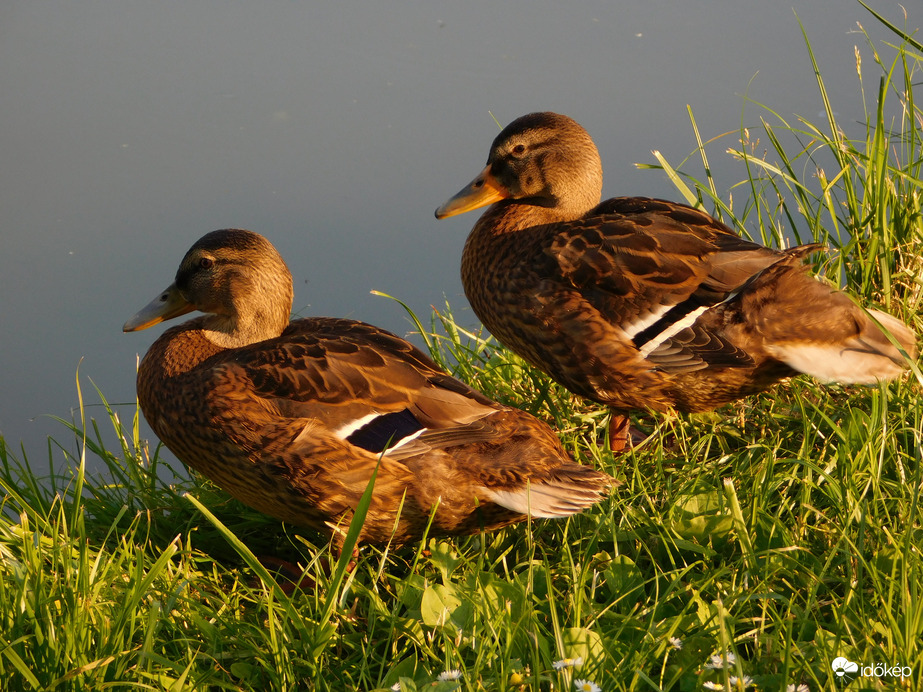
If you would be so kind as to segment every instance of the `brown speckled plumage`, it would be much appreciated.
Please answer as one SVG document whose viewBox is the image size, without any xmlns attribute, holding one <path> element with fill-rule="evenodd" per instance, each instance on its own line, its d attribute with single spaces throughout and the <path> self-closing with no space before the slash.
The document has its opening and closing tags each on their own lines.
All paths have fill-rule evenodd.
<svg viewBox="0 0 923 692">
<path fill-rule="evenodd" d="M 129 332 L 196 309 L 209 313 L 168 330 L 153 344 L 138 368 L 138 397 L 145 416 L 156 434 L 178 458 L 248 505 L 285 521 L 340 535 L 334 526 L 344 530 L 381 457 L 373 498 L 360 541 L 402 543 L 420 537 L 436 505 L 433 534 L 462 534 L 497 528 L 524 519 L 523 506 L 537 516 L 566 516 L 594 504 L 605 494 L 609 477 L 571 460 L 550 428 L 530 415 L 496 403 L 443 372 L 427 356 L 406 341 L 371 325 L 346 319 L 316 318 L 288 322 L 293 290 L 287 267 L 269 242 L 249 231 L 231 230 L 207 234 L 185 255 L 174 284 L 124 326 Z"/>
<path fill-rule="evenodd" d="M 476 314 L 497 339 L 570 390 L 622 412 L 634 409 L 703 411 L 765 389 L 781 379 L 803 371 L 826 380 L 867 383 L 898 376 L 906 367 L 906 360 L 868 316 L 846 296 L 813 279 L 802 263 L 806 255 L 823 248 L 813 245 L 778 252 L 743 239 L 711 216 L 684 205 L 649 198 L 614 198 L 601 202 L 602 170 L 596 146 L 584 129 L 570 118 L 552 113 L 532 113 L 511 123 L 494 140 L 486 168 L 471 183 L 436 211 L 439 219 L 490 204 L 468 237 L 462 260 L 462 284 Z M 914 334 L 895 318 L 871 310 L 913 359 L 917 353 Z"/>
</svg>

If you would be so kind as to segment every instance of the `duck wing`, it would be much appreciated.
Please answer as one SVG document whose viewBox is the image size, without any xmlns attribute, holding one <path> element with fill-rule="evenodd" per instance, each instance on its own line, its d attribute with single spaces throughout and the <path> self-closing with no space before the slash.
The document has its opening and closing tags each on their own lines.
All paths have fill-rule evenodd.
<svg viewBox="0 0 923 692">
<path fill-rule="evenodd" d="M 474 508 L 462 509 L 479 497 L 503 507 L 502 523 L 510 523 L 529 502 L 535 517 L 564 516 L 597 502 L 604 494 L 609 478 L 593 469 L 573 463 L 550 428 L 524 412 L 497 404 L 440 370 L 425 354 L 397 336 L 361 322 L 320 318 L 294 321 L 280 337 L 237 350 L 211 369 L 211 416 L 232 421 L 220 427 L 234 435 L 230 448 L 247 451 L 272 476 L 320 509 L 321 517 L 348 515 L 366 488 L 374 469 L 379 468 L 369 515 L 388 523 L 406 498 L 404 514 L 412 524 L 438 504 L 443 508 L 436 525 L 451 533 L 464 523 Z M 389 536 L 390 525 L 369 535 Z"/>
<path fill-rule="evenodd" d="M 791 261 L 790 253 L 776 251 L 741 238 L 724 225 L 704 213 L 684 205 L 647 198 L 616 198 L 605 201 L 585 217 L 567 224 L 556 235 L 548 250 L 568 282 L 603 316 L 621 329 L 648 362 L 666 372 L 685 372 L 712 367 L 749 367 L 754 363 L 748 354 L 727 340 L 719 330 L 699 319 L 708 309 L 732 299 L 767 268 L 785 260 Z M 808 251 L 806 246 L 798 251 L 798 258 Z"/>
<path fill-rule="evenodd" d="M 245 381 L 245 388 L 281 419 L 308 419 L 334 436 L 374 454 L 402 446 L 421 436 L 431 446 L 450 446 L 474 441 L 488 429 L 475 423 L 499 408 L 483 395 L 443 372 L 433 361 L 407 341 L 372 325 L 345 319 L 313 318 L 293 321 L 281 336 L 237 351 L 222 367 L 220 377 Z"/>
</svg>

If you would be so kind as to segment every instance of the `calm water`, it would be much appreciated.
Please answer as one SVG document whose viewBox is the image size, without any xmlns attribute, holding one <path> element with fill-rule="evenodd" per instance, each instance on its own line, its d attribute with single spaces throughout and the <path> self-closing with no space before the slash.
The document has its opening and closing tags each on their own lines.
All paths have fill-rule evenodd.
<svg viewBox="0 0 923 692">
<path fill-rule="evenodd" d="M 760 109 L 744 105 L 744 92 L 790 118 L 797 114 L 819 122 L 822 108 L 797 20 L 788 5 L 754 0 L 550 2 L 546 1 L 342 3 L 220 1 L 175 3 L 46 0 L 6 3 L 0 13 L 0 150 L 4 155 L 0 175 L 0 434 L 36 462 L 43 458 L 47 434 L 68 442 L 65 431 L 43 413 L 69 418 L 77 400 L 75 381 L 78 366 L 86 401 L 97 404 L 94 382 L 111 402 L 133 402 L 136 358 L 163 329 L 124 335 L 120 325 L 171 281 L 180 257 L 206 231 L 235 225 L 264 233 L 278 246 L 296 277 L 296 311 L 307 314 L 352 316 L 405 334 L 411 327 L 398 305 L 368 293 L 373 288 L 400 297 L 421 314 L 449 299 L 461 320 L 474 323 L 457 278 L 460 253 L 474 214 L 437 223 L 432 210 L 479 171 L 498 126 L 532 110 L 558 110 L 584 124 L 599 144 L 607 176 L 606 193 L 676 196 L 662 174 L 635 170 L 634 162 L 652 162 L 651 148 L 678 164 L 695 146 L 685 109 L 690 104 L 706 139 L 759 121 Z M 856 21 L 884 37 L 862 6 L 847 0 L 802 0 L 796 4 L 843 122 L 864 118 L 855 70 Z M 720 153 L 735 141 L 729 137 L 710 151 L 720 186 L 729 187 L 740 175 Z M 898 3 L 876 3 L 881 11 L 903 24 Z M 921 10 L 911 4 L 910 27 L 921 25 Z"/>
</svg>

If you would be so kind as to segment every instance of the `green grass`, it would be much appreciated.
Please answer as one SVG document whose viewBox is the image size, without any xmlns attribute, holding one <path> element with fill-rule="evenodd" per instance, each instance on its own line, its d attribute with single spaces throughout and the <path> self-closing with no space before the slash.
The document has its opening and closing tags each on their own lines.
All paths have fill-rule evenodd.
<svg viewBox="0 0 923 692">
<path fill-rule="evenodd" d="M 103 421 L 122 443 L 108 450 L 94 420 L 66 421 L 68 444 L 49 444 L 49 471 L 42 472 L 0 441 L 0 678 L 3 689 L 329 690 L 389 688 L 399 681 L 403 690 L 572 690 L 576 679 L 591 679 L 604 690 L 701 690 L 706 683 L 733 690 L 732 677 L 751 676 L 762 691 L 806 683 L 810 690 L 923 688 L 923 526 L 921 520 L 923 425 L 919 369 L 907 381 L 878 388 L 826 388 L 801 378 L 714 414 L 637 422 L 657 434 L 641 447 L 617 458 L 597 444 L 607 413 L 570 395 L 483 336 L 458 326 L 447 307 L 419 328 L 435 357 L 493 398 L 525 408 L 554 424 L 575 456 L 612 474 L 620 482 L 610 498 L 592 510 L 565 522 L 538 522 L 470 538 L 425 541 L 400 551 L 366 547 L 351 573 L 334 561 L 325 542 L 249 510 L 206 482 L 177 472 L 139 436 L 137 409 L 103 404 Z M 900 46 L 862 47 L 862 93 L 873 68 L 881 77 L 871 89 L 864 140 L 844 138 L 817 70 L 826 123 L 788 122 L 761 105 L 759 125 L 704 144 L 693 118 L 696 154 L 681 166 L 659 165 L 673 174 L 681 192 L 768 243 L 822 240 L 839 251 L 821 270 L 866 302 L 882 305 L 920 330 L 923 128 L 910 86 L 919 76 L 921 46 L 905 35 Z M 906 666 L 908 680 L 862 678 L 845 686 L 831 675 L 830 663 L 839 655 L 864 665 Z M 277 555 L 298 563 L 315 585 L 288 595 L 254 556 Z M 718 146 L 739 160 L 746 178 L 722 196 L 709 174 L 706 148 Z M 681 172 L 697 158 L 706 166 L 703 181 Z M 460 678 L 436 682 L 441 672 L 454 670 Z M 578 666 L 555 668 L 564 659 L 581 660 Z M 101 472 L 85 473 L 88 457 Z"/>
</svg>

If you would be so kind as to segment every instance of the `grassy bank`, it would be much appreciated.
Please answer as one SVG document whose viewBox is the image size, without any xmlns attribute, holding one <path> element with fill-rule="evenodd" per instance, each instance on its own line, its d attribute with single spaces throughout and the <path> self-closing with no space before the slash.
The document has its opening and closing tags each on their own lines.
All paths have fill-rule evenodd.
<svg viewBox="0 0 923 692">
<path fill-rule="evenodd" d="M 366 547 L 351 573 L 339 569 L 325 542 L 249 510 L 206 482 L 173 472 L 155 445 L 139 438 L 137 410 L 109 408 L 99 422 L 78 418 L 48 448 L 53 469 L 65 459 L 68 471 L 49 475 L 44 460 L 27 460 L 0 440 L 0 680 L 2 689 L 243 689 L 574 690 L 578 680 L 605 690 L 878 689 L 923 688 L 923 527 L 921 520 L 923 424 L 919 369 L 903 382 L 876 388 L 823 387 L 801 378 L 713 414 L 666 419 L 641 416 L 636 423 L 655 434 L 641 447 L 616 458 L 599 444 L 607 413 L 568 394 L 491 341 L 456 325 L 448 307 L 418 328 L 434 355 L 462 378 L 496 399 L 522 407 L 552 423 L 575 456 L 610 473 L 620 483 L 606 502 L 565 522 L 538 522 L 470 538 L 425 541 L 400 551 Z M 681 194 L 768 244 L 819 239 L 838 251 L 819 270 L 867 303 L 879 304 L 920 330 L 923 119 L 910 85 L 920 78 L 922 46 L 894 29 L 900 47 L 862 45 L 858 84 L 867 102 L 865 138 L 846 139 L 816 71 L 827 122 L 789 121 L 755 103 L 747 110 L 751 127 L 709 143 L 701 145 L 687 163 L 658 163 L 673 177 Z M 269 555 L 298 563 L 310 585 L 287 594 L 256 558 Z M 728 150 L 741 163 L 742 182 L 723 194 L 708 174 L 708 156 Z M 830 670 L 837 656 L 873 669 L 846 687 Z M 106 449 L 97 425 L 113 428 L 121 446 Z M 83 470 L 89 456 L 100 458 L 104 470 L 89 477 Z M 705 175 L 679 173 L 702 161 Z"/>
</svg>

